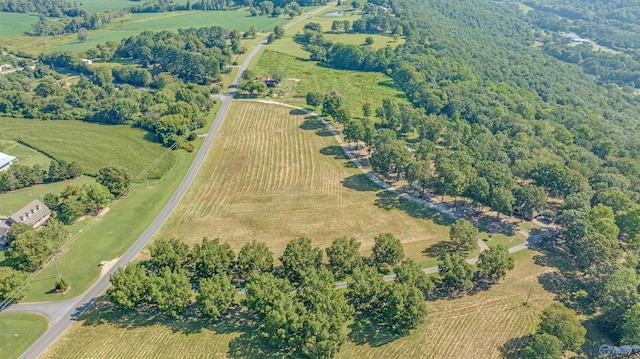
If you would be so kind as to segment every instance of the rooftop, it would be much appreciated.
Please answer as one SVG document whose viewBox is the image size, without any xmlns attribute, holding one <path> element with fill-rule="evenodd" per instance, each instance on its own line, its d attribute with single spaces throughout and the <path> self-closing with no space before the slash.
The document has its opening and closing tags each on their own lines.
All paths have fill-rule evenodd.
<svg viewBox="0 0 640 359">
<path fill-rule="evenodd" d="M 0 169 L 11 164 L 12 161 L 16 159 L 16 157 L 8 155 L 4 153 L 0 152 Z"/>
<path fill-rule="evenodd" d="M 50 215 L 50 210 L 47 206 L 43 204 L 38 200 L 34 200 L 26 206 L 15 213 L 9 218 L 9 223 L 21 223 L 28 224 L 32 226 L 35 226 L 46 217 Z"/>
</svg>

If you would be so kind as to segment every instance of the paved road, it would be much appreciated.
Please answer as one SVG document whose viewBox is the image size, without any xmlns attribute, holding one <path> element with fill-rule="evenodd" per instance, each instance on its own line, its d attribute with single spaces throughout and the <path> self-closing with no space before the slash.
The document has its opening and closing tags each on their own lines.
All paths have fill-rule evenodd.
<svg viewBox="0 0 640 359">
<path fill-rule="evenodd" d="M 106 290 L 110 283 L 109 278 L 117 269 L 125 266 L 134 259 L 137 255 L 147 244 L 168 218 L 185 194 L 199 170 L 211 146 L 229 108 L 242 72 L 247 68 L 252 59 L 267 42 L 263 41 L 251 50 L 243 62 L 233 80 L 229 92 L 214 97 L 222 101 L 222 105 L 209 132 L 206 136 L 203 144 L 193 161 L 186 175 L 172 196 L 159 214 L 145 231 L 109 271 L 80 296 L 67 301 L 56 303 L 31 303 L 14 305 L 4 309 L 10 311 L 33 311 L 42 313 L 48 316 L 50 320 L 50 326 L 43 336 L 24 353 L 20 358 L 37 358 L 71 326 L 76 319 Z M 287 28 L 309 18 L 313 14 L 326 9 L 322 7 L 283 26 Z"/>
</svg>

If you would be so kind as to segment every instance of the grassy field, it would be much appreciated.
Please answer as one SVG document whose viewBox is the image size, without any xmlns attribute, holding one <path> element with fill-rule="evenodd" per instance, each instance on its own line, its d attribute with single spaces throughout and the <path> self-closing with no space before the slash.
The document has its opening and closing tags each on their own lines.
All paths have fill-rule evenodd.
<svg viewBox="0 0 640 359">
<path fill-rule="evenodd" d="M 32 166 L 37 164 L 48 167 L 51 161 L 51 158 L 29 147 L 12 140 L 6 140 L 0 139 L 0 152 L 11 155 L 17 158 L 15 163 L 19 163 L 21 165 Z"/>
<path fill-rule="evenodd" d="M 405 96 L 390 77 L 378 72 L 364 72 L 332 69 L 322 66 L 320 63 L 272 51 L 265 50 L 253 69 L 260 75 L 267 75 L 271 69 L 277 68 L 286 69 L 285 80 L 280 83 L 276 89 L 280 95 L 276 100 L 300 106 L 305 106 L 307 93 L 315 91 L 327 94 L 333 91 L 338 91 L 343 95 L 345 105 L 354 116 L 362 116 L 362 105 L 366 102 L 372 103 L 373 107 L 381 106 L 383 98 L 391 98 L 401 103 L 408 103 Z"/>
<path fill-rule="evenodd" d="M 334 239 L 341 236 L 353 236 L 362 241 L 363 252 L 371 248 L 375 234 L 392 231 L 405 243 L 417 243 L 423 249 L 435 242 L 447 238 L 446 220 L 430 210 L 415 210 L 371 184 L 366 177 L 346 160 L 341 148 L 318 120 L 305 120 L 305 116 L 287 107 L 248 102 L 237 102 L 232 105 L 228 116 L 198 176 L 177 209 L 160 231 L 156 238 L 178 237 L 189 243 L 199 242 L 204 236 L 219 237 L 237 250 L 245 243 L 255 239 L 266 242 L 276 254 L 280 254 L 288 241 L 298 236 L 306 236 L 313 239 L 315 245 L 326 247 Z M 424 256 L 419 252 L 410 254 L 419 260 Z"/>
<path fill-rule="evenodd" d="M 551 301 L 551 293 L 545 292 L 536 277 L 550 269 L 534 264 L 532 251 L 518 253 L 515 269 L 509 273 L 504 281 L 487 291 L 453 300 L 445 299 L 427 303 L 430 311 L 426 321 L 408 336 L 399 338 L 367 336 L 365 340 L 351 336 L 336 358 L 500 358 L 502 350 L 508 358 L 517 358 L 517 353 L 509 349 L 521 343 L 523 337 L 535 331 L 539 314 Z M 263 358 L 268 356 L 261 352 L 261 343 L 252 332 L 246 321 L 246 313 L 233 313 L 230 317 L 215 323 L 200 321 L 167 321 L 147 314 L 140 315 L 115 310 L 105 302 L 92 307 L 42 358 L 66 358 L 70 357 L 95 358 L 155 358 L 159 357 L 176 358 Z M 530 291 L 531 295 L 528 306 L 523 305 Z"/>
<path fill-rule="evenodd" d="M 132 177 L 136 176 L 144 169 L 167 150 L 159 144 L 148 141 L 145 137 L 148 132 L 128 126 L 113 126 L 94 124 L 78 121 L 45 121 L 8 118 L 0 118 L 0 140 L 15 140 L 20 139 L 31 147 L 36 148 L 53 158 L 69 161 L 77 161 L 87 174 L 95 174 L 100 167 L 114 165 L 124 167 Z M 169 154 L 150 173 L 150 177 L 159 177 L 171 167 L 175 160 L 173 154 Z"/>
<path fill-rule="evenodd" d="M 23 302 L 60 301 L 74 297 L 85 291 L 100 275 L 99 262 L 111 260 L 124 253 L 147 227 L 160 211 L 183 178 L 195 155 L 184 151 L 177 151 L 175 164 L 160 180 L 149 180 L 149 186 L 145 183 L 136 184 L 126 197 L 114 204 L 106 214 L 98 217 L 89 217 L 68 227 L 76 239 L 56 260 L 59 271 L 72 288 L 64 295 L 51 293 L 56 277 L 56 271 L 53 265 L 48 265 L 38 274 L 30 285 Z M 217 105 L 208 117 L 208 126 L 210 126 L 219 106 Z M 196 149 L 200 147 L 202 140 L 195 141 Z"/>
<path fill-rule="evenodd" d="M 30 187 L 15 191 L 0 194 L 0 214 L 6 215 L 23 207 L 34 199 L 38 199 L 42 200 L 43 196 L 48 193 L 60 193 L 68 184 L 75 184 L 79 186 L 94 181 L 91 177 L 83 176 L 76 179 L 48 184 L 39 185 Z"/>
<path fill-rule="evenodd" d="M 48 322 L 45 317 L 37 314 L 27 313 L 12 313 L 4 312 L 0 314 L 0 357 L 6 359 L 18 358 L 36 339 L 44 333 L 48 326 Z"/>
<path fill-rule="evenodd" d="M 10 13 L 4 12 L 0 12 L 0 35 L 20 35 L 27 31 L 32 30 L 32 25 L 38 22 L 38 16 L 26 14 Z"/>
</svg>

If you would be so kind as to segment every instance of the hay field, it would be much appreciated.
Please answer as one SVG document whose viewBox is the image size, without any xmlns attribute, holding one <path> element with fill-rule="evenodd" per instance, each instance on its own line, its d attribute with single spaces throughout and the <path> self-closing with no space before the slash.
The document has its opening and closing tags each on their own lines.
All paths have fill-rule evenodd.
<svg viewBox="0 0 640 359">
<path fill-rule="evenodd" d="M 430 310 L 426 322 L 422 324 L 408 336 L 393 340 L 388 338 L 363 344 L 347 341 L 336 358 L 383 358 L 387 359 L 424 358 L 499 358 L 504 354 L 509 358 L 517 358 L 518 352 L 509 349 L 520 344 L 524 337 L 534 332 L 538 322 L 537 317 L 545 307 L 551 303 L 551 293 L 545 292 L 536 277 L 550 269 L 535 264 L 533 260 L 534 252 L 525 251 L 517 254 L 516 268 L 507 275 L 505 280 L 488 291 L 452 300 L 445 299 L 427 303 Z M 44 354 L 42 358 L 150 358 L 260 358 L 271 357 L 262 350 L 261 341 L 254 336 L 246 322 L 247 316 L 243 313 L 235 313 L 218 322 L 210 323 L 203 321 L 168 321 L 149 315 L 114 310 L 107 302 L 98 302 L 62 337 Z M 522 305 L 531 290 L 529 306 Z"/>
<path fill-rule="evenodd" d="M 447 223 L 437 214 L 429 211 L 407 208 L 403 201 L 390 201 L 389 196 L 370 183 L 363 174 L 348 161 L 335 139 L 318 121 L 287 107 L 253 102 L 235 101 L 223 126 L 198 175 L 184 198 L 156 238 L 180 238 L 191 244 L 201 241 L 204 236 L 221 239 L 237 250 L 245 243 L 254 239 L 266 242 L 275 254 L 279 255 L 289 241 L 299 236 L 306 236 L 313 239 L 316 246 L 327 247 L 335 237 L 353 236 L 362 241 L 363 252 L 371 248 L 375 234 L 392 231 L 403 243 L 421 243 L 417 246 L 422 249 L 448 237 L 448 227 L 437 223 Z M 412 255 L 420 260 L 423 255 L 418 251 Z"/>
</svg>

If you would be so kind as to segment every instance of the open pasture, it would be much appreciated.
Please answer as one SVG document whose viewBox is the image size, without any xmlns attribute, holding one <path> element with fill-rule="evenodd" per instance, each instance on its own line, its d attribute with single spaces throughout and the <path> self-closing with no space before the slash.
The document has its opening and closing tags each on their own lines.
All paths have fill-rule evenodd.
<svg viewBox="0 0 640 359">
<path fill-rule="evenodd" d="M 31 147 L 37 149 L 53 158 L 68 161 L 77 161 L 86 174 L 95 174 L 100 167 L 115 165 L 125 168 L 132 177 L 136 177 L 139 173 L 167 151 L 167 148 L 146 139 L 148 132 L 128 126 L 114 126 L 95 124 L 78 121 L 46 121 L 10 118 L 0 118 L 0 140 L 19 140 Z M 149 172 L 149 177 L 159 177 L 171 167 L 175 161 L 173 153 L 169 153 Z"/>
<path fill-rule="evenodd" d="M 396 85 L 392 79 L 384 74 L 376 72 L 365 72 L 345 70 L 339 70 L 326 67 L 317 62 L 283 54 L 265 49 L 253 70 L 260 76 L 267 76 L 270 70 L 278 68 L 285 70 L 285 80 L 281 82 L 275 90 L 279 93 L 279 97 L 275 100 L 285 102 L 304 107 L 306 103 L 305 97 L 308 92 L 319 92 L 325 94 L 336 91 L 343 95 L 345 105 L 351 112 L 353 116 L 362 116 L 362 105 L 367 102 L 371 103 L 374 108 L 382 105 L 383 98 L 391 98 L 400 103 L 407 103 L 406 97 Z"/>
<path fill-rule="evenodd" d="M 203 237 L 219 238 L 237 250 L 245 243 L 254 239 L 267 243 L 275 254 L 279 255 L 290 240 L 300 236 L 310 237 L 320 247 L 327 247 L 333 239 L 342 236 L 352 236 L 362 241 L 362 250 L 371 249 L 374 235 L 384 232 L 392 232 L 404 243 L 420 242 L 423 249 L 432 244 L 448 237 L 447 220 L 430 210 L 408 212 L 402 201 L 389 202 L 389 196 L 371 183 L 362 172 L 351 164 L 334 138 L 320 122 L 288 107 L 251 102 L 234 102 L 222 128 L 199 173 L 186 195 L 156 238 L 180 238 L 191 244 L 201 241 Z M 420 260 L 425 256 L 419 252 L 408 254 Z"/>
<path fill-rule="evenodd" d="M 508 358 L 517 358 L 519 354 L 511 349 L 523 341 L 525 336 L 534 333 L 540 312 L 551 303 L 552 295 L 544 290 L 536 278 L 550 269 L 535 264 L 532 258 L 536 253 L 527 251 L 517 254 L 516 266 L 501 283 L 487 291 L 456 299 L 443 299 L 428 303 L 429 313 L 425 322 L 407 336 L 398 338 L 376 336 L 373 332 L 363 337 L 351 336 L 335 358 L 501 358 L 503 354 Z M 76 324 L 44 354 L 42 358 L 66 358 L 71 356 L 86 358 L 155 358 L 159 357 L 176 358 L 268 358 L 259 339 L 247 324 L 248 316 L 243 312 L 234 312 L 218 322 L 166 320 L 152 315 L 116 310 L 105 301 L 100 301 L 86 312 Z M 529 305 L 523 305 L 530 292 Z"/>
<path fill-rule="evenodd" d="M 43 316 L 31 313 L 14 313 L 4 312 L 0 314 L 0 357 L 6 359 L 12 359 L 17 358 L 40 336 L 44 333 L 48 325 L 48 320 Z"/>
</svg>

